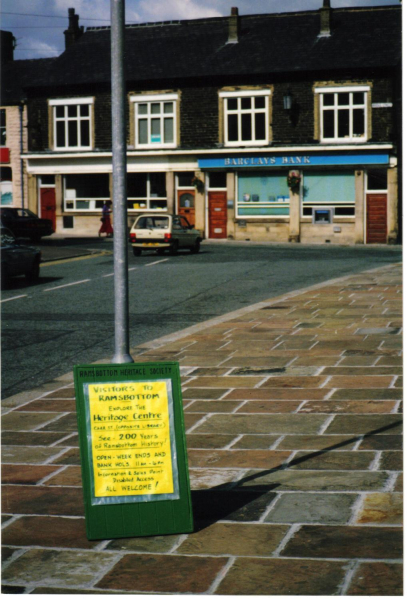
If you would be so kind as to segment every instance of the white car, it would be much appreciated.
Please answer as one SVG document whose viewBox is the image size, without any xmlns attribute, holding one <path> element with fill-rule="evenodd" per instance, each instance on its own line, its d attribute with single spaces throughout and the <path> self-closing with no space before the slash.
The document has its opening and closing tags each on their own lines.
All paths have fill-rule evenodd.
<svg viewBox="0 0 407 600">
<path fill-rule="evenodd" d="M 138 257 L 143 250 L 149 250 L 154 249 L 161 255 L 167 248 L 171 254 L 176 254 L 179 249 L 189 249 L 191 253 L 198 253 L 200 249 L 201 237 L 200 231 L 193 228 L 185 217 L 177 215 L 169 215 L 143 214 L 138 217 L 131 228 L 130 233 L 130 242 L 133 248 L 133 254 Z"/>
</svg>

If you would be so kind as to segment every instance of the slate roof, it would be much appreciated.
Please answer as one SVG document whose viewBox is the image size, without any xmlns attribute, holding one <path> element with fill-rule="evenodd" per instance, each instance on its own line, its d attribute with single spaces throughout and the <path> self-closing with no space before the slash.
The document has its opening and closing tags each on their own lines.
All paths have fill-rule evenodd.
<svg viewBox="0 0 407 600">
<path fill-rule="evenodd" d="M 192 77 L 238 76 L 268 73 L 273 74 L 323 70 L 385 68 L 399 65 L 401 58 L 401 8 L 396 6 L 359 9 L 332 9 L 332 36 L 320 37 L 320 11 L 277 14 L 240 16 L 240 35 L 238 44 L 228 44 L 228 17 L 128 26 L 125 33 L 125 54 L 126 76 L 128 82 L 164 80 Z M 89 28 L 80 39 L 56 59 L 48 73 L 47 85 L 61 85 L 110 83 L 110 28 Z M 42 80 L 37 85 L 44 85 Z"/>
<path fill-rule="evenodd" d="M 24 90 L 25 87 L 33 84 L 37 85 L 46 82 L 48 77 L 48 73 L 56 58 L 45 58 L 41 59 L 17 60 L 10 61 L 1 67 L 0 98 L 1 105 L 15 105 L 25 98 L 26 94 Z"/>
</svg>

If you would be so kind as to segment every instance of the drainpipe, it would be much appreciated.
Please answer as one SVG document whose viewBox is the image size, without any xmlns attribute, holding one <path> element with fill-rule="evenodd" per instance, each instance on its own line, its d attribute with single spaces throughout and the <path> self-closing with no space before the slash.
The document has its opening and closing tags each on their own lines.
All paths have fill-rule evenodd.
<svg viewBox="0 0 407 600">
<path fill-rule="evenodd" d="M 23 154 L 23 114 L 24 106 L 22 102 L 19 106 L 20 122 L 20 175 L 21 197 L 21 203 L 23 209 L 24 207 L 24 164 L 22 156 Z"/>
</svg>

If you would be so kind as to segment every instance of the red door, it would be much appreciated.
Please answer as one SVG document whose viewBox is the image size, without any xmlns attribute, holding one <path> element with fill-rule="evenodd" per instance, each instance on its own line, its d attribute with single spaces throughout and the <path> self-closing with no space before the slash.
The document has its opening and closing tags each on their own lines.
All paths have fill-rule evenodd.
<svg viewBox="0 0 407 600">
<path fill-rule="evenodd" d="M 366 243 L 387 243 L 387 194 L 368 194 L 366 199 L 367 203 L 367 214 L 366 237 Z"/>
<path fill-rule="evenodd" d="M 44 218 L 52 220 L 54 232 L 56 228 L 56 203 L 55 188 L 48 187 L 50 188 L 40 188 L 41 217 Z"/>
<path fill-rule="evenodd" d="M 209 212 L 209 237 L 221 239 L 227 237 L 227 207 L 226 192 L 209 192 L 208 196 Z"/>
<path fill-rule="evenodd" d="M 178 193 L 178 214 L 186 217 L 186 218 L 191 226 L 195 226 L 195 190 L 181 191 L 181 189 Z"/>
</svg>

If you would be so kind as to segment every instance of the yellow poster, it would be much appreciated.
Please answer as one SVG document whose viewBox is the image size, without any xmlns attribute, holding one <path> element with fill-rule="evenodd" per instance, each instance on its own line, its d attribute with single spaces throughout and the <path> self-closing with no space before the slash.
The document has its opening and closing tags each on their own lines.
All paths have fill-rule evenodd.
<svg viewBox="0 0 407 600">
<path fill-rule="evenodd" d="M 174 493 L 170 430 L 170 419 L 167 386 L 165 380 L 151 382 L 129 382 L 88 384 L 91 439 L 93 461 L 94 493 L 96 498 L 107 497 L 169 494 Z"/>
</svg>

